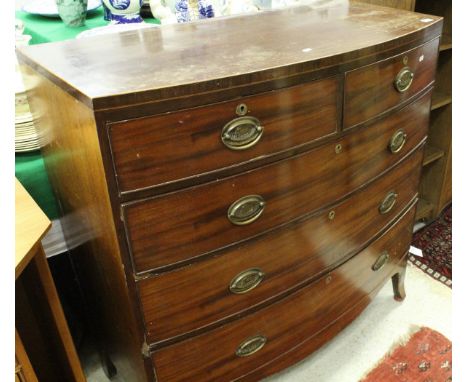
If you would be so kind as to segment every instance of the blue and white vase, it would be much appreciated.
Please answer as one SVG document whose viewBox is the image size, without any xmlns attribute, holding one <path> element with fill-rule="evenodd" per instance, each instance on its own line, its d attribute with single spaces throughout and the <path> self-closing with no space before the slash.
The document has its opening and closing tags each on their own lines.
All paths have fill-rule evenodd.
<svg viewBox="0 0 468 382">
<path fill-rule="evenodd" d="M 109 21 L 111 21 L 111 13 L 109 9 L 105 4 L 103 0 L 101 0 L 102 6 L 103 6 L 104 14 L 104 20 Z"/>
<path fill-rule="evenodd" d="M 176 12 L 177 22 L 181 23 L 193 21 L 200 19 L 210 18 L 215 17 L 215 14 L 212 2 L 209 0 L 177 0 L 175 4 L 175 8 Z"/>
<path fill-rule="evenodd" d="M 111 24 L 119 24 L 140 23 L 144 21 L 140 15 L 140 10 L 144 0 L 102 0 L 103 5 L 104 9 L 104 18 L 111 21 Z"/>
</svg>

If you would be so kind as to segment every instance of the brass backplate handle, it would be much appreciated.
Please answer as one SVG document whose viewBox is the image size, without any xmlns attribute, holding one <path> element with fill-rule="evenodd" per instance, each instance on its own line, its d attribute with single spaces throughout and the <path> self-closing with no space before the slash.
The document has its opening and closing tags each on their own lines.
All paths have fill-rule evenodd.
<svg viewBox="0 0 468 382">
<path fill-rule="evenodd" d="M 388 146 L 391 153 L 395 154 L 401 151 L 401 150 L 405 144 L 407 139 L 407 135 L 404 129 L 400 129 L 395 132 L 391 138 Z"/>
<path fill-rule="evenodd" d="M 401 93 L 407 91 L 410 87 L 412 83 L 414 78 L 414 74 L 409 67 L 408 68 L 407 66 L 400 70 L 400 71 L 396 76 L 394 81 L 394 85 L 397 91 Z"/>
<path fill-rule="evenodd" d="M 224 145 L 230 149 L 235 150 L 245 150 L 255 145 L 261 138 L 264 130 L 260 122 L 257 118 L 249 116 L 241 116 L 241 117 L 233 119 L 224 126 L 221 133 L 221 139 Z"/>
<path fill-rule="evenodd" d="M 394 191 L 390 191 L 385 197 L 380 204 L 379 209 L 380 214 L 385 214 L 391 211 L 395 204 L 397 199 L 398 194 Z"/>
<path fill-rule="evenodd" d="M 262 335 L 257 335 L 255 336 L 247 339 L 241 343 L 238 347 L 236 351 L 236 355 L 240 357 L 244 357 L 249 356 L 257 352 L 261 349 L 263 348 L 267 341 L 266 337 Z"/>
<path fill-rule="evenodd" d="M 235 294 L 241 294 L 246 293 L 257 287 L 262 281 L 265 275 L 260 269 L 256 268 L 251 268 L 240 273 L 232 279 L 229 288 L 230 291 Z"/>
<path fill-rule="evenodd" d="M 243 197 L 232 203 L 228 210 L 227 215 L 228 218 L 231 223 L 237 225 L 246 225 L 251 223 L 258 219 L 264 211 L 266 204 L 265 200 L 259 195 L 249 195 Z"/>
<path fill-rule="evenodd" d="M 373 271 L 377 271 L 384 267 L 385 264 L 389 261 L 390 257 L 389 253 L 386 251 L 384 251 L 379 257 L 373 265 L 372 268 Z"/>
</svg>

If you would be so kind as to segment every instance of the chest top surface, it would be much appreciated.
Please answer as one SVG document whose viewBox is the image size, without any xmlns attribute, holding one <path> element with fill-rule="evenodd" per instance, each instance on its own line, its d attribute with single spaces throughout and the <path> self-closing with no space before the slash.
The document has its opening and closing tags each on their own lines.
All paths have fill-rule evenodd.
<svg viewBox="0 0 468 382">
<path fill-rule="evenodd" d="M 42 73 L 54 82 L 94 109 L 134 104 L 160 98 L 172 98 L 168 89 L 175 89 L 172 95 L 189 95 L 226 88 L 245 83 L 279 79 L 292 75 L 339 65 L 363 57 L 383 52 L 400 45 L 426 40 L 436 35 L 441 26 L 441 18 L 410 12 L 345 1 L 327 0 L 319 5 L 301 6 L 240 16 L 216 18 L 193 23 L 171 25 L 121 33 L 26 47 L 19 49 L 18 54 L 20 60 Z M 165 89 L 165 96 L 160 92 Z"/>
</svg>

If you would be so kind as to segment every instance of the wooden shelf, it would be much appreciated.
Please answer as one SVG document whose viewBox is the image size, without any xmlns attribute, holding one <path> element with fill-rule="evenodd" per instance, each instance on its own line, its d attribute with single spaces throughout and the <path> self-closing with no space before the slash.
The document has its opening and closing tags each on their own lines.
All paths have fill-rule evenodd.
<svg viewBox="0 0 468 382">
<path fill-rule="evenodd" d="M 444 33 L 442 36 L 441 42 L 439 47 L 439 51 L 443 51 L 445 50 L 452 49 L 452 37 L 450 34 Z"/>
<path fill-rule="evenodd" d="M 444 155 L 444 151 L 439 149 L 432 146 L 426 145 L 425 151 L 424 153 L 423 166 L 425 166 L 443 157 Z"/>
<path fill-rule="evenodd" d="M 419 199 L 416 212 L 416 220 L 423 220 L 429 218 L 433 210 L 434 206 L 430 203 L 427 201 L 423 199 Z"/>
<path fill-rule="evenodd" d="M 444 106 L 451 103 L 452 101 L 452 96 L 449 94 L 445 93 L 442 91 L 435 89 L 432 97 L 432 101 L 431 110 L 434 110 Z"/>
<path fill-rule="evenodd" d="M 420 201 L 417 207 L 416 220 L 429 222 L 437 217 L 445 206 L 451 201 L 452 173 L 451 169 L 452 165 L 451 130 L 452 120 L 451 106 L 452 100 L 452 0 L 414 0 L 412 3 L 414 12 L 431 15 L 436 15 L 444 18 L 439 49 L 434 91 L 432 97 L 431 112 L 427 137 L 427 141 L 432 147 L 425 146 L 423 163 L 424 167 L 422 171 L 419 192 Z M 393 0 L 387 0 L 385 6 L 392 6 Z"/>
</svg>

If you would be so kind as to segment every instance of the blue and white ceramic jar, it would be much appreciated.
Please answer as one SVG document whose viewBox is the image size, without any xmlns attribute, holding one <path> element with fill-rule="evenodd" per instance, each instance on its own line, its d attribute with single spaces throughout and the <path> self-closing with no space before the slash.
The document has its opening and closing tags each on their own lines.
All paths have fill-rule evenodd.
<svg viewBox="0 0 468 382">
<path fill-rule="evenodd" d="M 144 22 L 140 15 L 140 10 L 144 0 L 102 0 L 105 11 L 105 19 L 110 20 L 112 24 L 118 24 L 139 23 Z"/>
<path fill-rule="evenodd" d="M 198 20 L 199 19 L 211 18 L 215 16 L 213 5 L 210 0 L 176 0 L 175 6 L 177 21 L 181 23 Z"/>
</svg>

